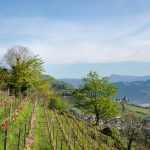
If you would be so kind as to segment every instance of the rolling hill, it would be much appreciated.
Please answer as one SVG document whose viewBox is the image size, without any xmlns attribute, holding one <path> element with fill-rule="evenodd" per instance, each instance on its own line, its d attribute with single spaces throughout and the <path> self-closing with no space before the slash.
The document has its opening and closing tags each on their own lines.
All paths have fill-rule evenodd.
<svg viewBox="0 0 150 150">
<path fill-rule="evenodd" d="M 57 90 L 61 90 L 74 89 L 74 86 L 71 84 L 67 82 L 56 79 L 53 77 L 49 75 L 42 75 L 42 78 L 45 79 L 50 79 L 51 80 L 50 85 L 51 86 L 53 86 L 51 87 Z"/>
</svg>

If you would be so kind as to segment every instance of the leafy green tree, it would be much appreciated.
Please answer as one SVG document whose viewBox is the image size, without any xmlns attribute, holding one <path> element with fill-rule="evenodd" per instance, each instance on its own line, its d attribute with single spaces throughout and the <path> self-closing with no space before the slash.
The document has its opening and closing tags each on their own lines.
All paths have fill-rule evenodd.
<svg viewBox="0 0 150 150">
<path fill-rule="evenodd" d="M 98 74 L 96 72 L 92 72 L 92 71 L 84 78 L 83 79 L 83 83 L 79 88 L 74 91 L 75 103 L 77 107 L 81 109 L 87 113 L 91 113 L 95 115 L 96 117 L 96 125 L 97 125 L 100 119 L 104 119 L 109 118 L 116 116 L 119 110 L 118 104 L 117 104 L 111 100 L 112 96 L 114 96 L 118 90 L 118 89 L 109 82 L 107 78 L 100 78 Z"/>
<path fill-rule="evenodd" d="M 10 72 L 7 70 L 9 69 L 7 69 L 2 66 L 0 66 L 0 89 L 4 91 L 7 90 L 8 84 L 10 77 Z"/>
<path fill-rule="evenodd" d="M 8 84 L 8 88 L 9 88 L 15 92 L 15 95 L 20 95 L 18 94 L 26 92 L 28 88 L 37 86 L 39 83 L 41 86 L 41 79 L 40 77 L 42 73 L 43 69 L 43 61 L 37 56 L 39 55 L 33 55 L 31 51 L 28 48 L 20 46 L 15 46 L 17 47 L 13 47 L 7 51 L 8 52 L 4 55 L 5 67 L 9 70 L 10 74 L 10 79 Z"/>
<path fill-rule="evenodd" d="M 49 103 L 48 105 L 49 109 L 55 109 L 61 111 L 62 111 L 66 110 L 67 106 L 65 102 L 63 100 L 56 96 L 54 96 L 50 98 Z"/>
<path fill-rule="evenodd" d="M 124 130 L 125 136 L 127 140 L 127 150 L 131 150 L 132 148 L 132 146 L 133 142 L 137 142 L 138 140 L 138 144 L 141 140 L 142 134 L 143 134 L 142 131 L 143 124 L 141 118 L 135 114 L 133 113 L 126 113 L 128 114 L 124 114 L 123 117 L 125 123 L 124 124 Z M 141 146 L 141 143 L 140 144 Z"/>
</svg>

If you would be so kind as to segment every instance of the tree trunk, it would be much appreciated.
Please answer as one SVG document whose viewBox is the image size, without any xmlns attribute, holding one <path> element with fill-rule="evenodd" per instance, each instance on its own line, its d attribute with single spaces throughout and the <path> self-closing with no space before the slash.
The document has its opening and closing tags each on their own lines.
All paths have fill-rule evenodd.
<svg viewBox="0 0 150 150">
<path fill-rule="evenodd" d="M 133 141 L 134 140 L 130 140 L 128 144 L 128 146 L 127 150 L 131 150 L 131 145 Z"/>
<path fill-rule="evenodd" d="M 94 125 L 98 125 L 99 121 L 99 116 L 100 115 L 96 114 L 96 124 Z"/>
</svg>

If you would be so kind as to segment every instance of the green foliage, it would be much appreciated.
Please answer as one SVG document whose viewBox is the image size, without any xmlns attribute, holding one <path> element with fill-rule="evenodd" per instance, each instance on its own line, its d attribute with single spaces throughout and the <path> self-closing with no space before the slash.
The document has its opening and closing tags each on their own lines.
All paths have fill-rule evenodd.
<svg viewBox="0 0 150 150">
<path fill-rule="evenodd" d="M 124 131 L 125 133 L 125 137 L 126 137 L 128 141 L 127 148 L 128 146 L 128 150 L 131 150 L 131 148 L 133 144 L 132 143 L 137 139 L 141 139 L 139 138 L 141 135 L 142 123 L 141 118 L 139 118 L 136 114 L 132 113 L 128 113 L 123 116 L 123 117 L 126 124 L 124 127 L 125 127 Z"/>
<path fill-rule="evenodd" d="M 16 63 L 16 65 L 12 68 L 11 73 L 11 77 L 10 88 L 14 88 L 17 92 L 21 91 L 21 92 L 25 91 L 28 87 L 32 87 L 38 84 L 39 82 L 39 78 L 40 80 L 39 75 L 40 75 L 42 70 L 42 65 L 41 67 L 42 63 L 41 60 L 35 56 L 34 58 L 30 58 L 30 59 L 23 63 Z"/>
<path fill-rule="evenodd" d="M 49 101 L 48 107 L 50 108 L 48 109 L 55 109 L 61 111 L 65 111 L 67 107 L 66 103 L 61 99 L 59 97 L 53 96 L 55 97 L 51 97 Z"/>
<path fill-rule="evenodd" d="M 83 79 L 83 83 L 80 87 L 80 88 L 75 90 L 74 92 L 74 96 L 76 100 L 76 106 L 82 109 L 88 113 L 91 113 L 96 115 L 97 122 L 95 123 L 97 124 L 99 120 L 100 119 L 104 119 L 113 117 L 118 114 L 119 108 L 118 104 L 113 102 L 111 99 L 116 93 L 119 90 L 111 84 L 108 80 L 107 78 L 100 78 L 98 74 L 95 72 L 91 72 Z"/>
<path fill-rule="evenodd" d="M 146 116 L 150 116 L 150 112 L 149 109 L 147 109 L 143 107 L 133 104 L 132 104 L 128 103 L 130 104 L 125 104 L 125 108 L 127 109 L 123 112 L 122 111 L 120 115 L 122 116 L 123 114 L 123 116 L 127 113 L 133 113 L 139 117 L 145 118 Z"/>
<path fill-rule="evenodd" d="M 117 148 L 121 147 L 122 147 L 122 148 L 126 146 L 125 143 L 125 142 L 121 136 L 119 131 L 115 128 L 111 128 L 112 134 L 112 139 L 114 140 L 116 147 L 119 147 Z"/>
<path fill-rule="evenodd" d="M 25 125 L 26 123 L 26 126 L 27 130 L 28 130 L 30 126 L 29 124 L 29 120 L 32 110 L 32 104 L 29 99 L 23 108 L 22 111 L 18 113 L 18 117 L 14 120 L 11 121 L 9 125 L 8 133 L 8 137 L 9 137 L 7 140 L 7 150 L 15 149 L 15 144 L 18 139 L 19 128 L 21 128 L 21 133 L 20 137 L 24 137 L 24 133 Z M 0 149 L 2 150 L 4 146 L 4 131 L 1 127 L 0 132 L 1 137 L 0 140 Z M 20 147 L 23 147 L 24 146 L 23 139 L 24 138 L 21 138 L 20 145 Z M 16 105 L 13 106 L 15 107 L 18 105 L 14 106 Z"/>
<path fill-rule="evenodd" d="M 14 91 L 16 95 L 20 95 L 18 94 L 21 93 L 25 92 L 28 88 L 32 87 L 45 85 L 46 82 L 48 84 L 47 80 L 41 79 L 41 75 L 43 70 L 44 70 L 42 64 L 43 66 L 43 61 L 36 55 L 35 57 L 26 47 L 18 46 L 16 47 L 14 47 L 8 50 L 6 54 L 4 55 L 4 59 L 6 63 L 6 67 L 9 69 L 10 75 L 9 81 L 8 84 L 8 88 L 9 88 Z"/>
<path fill-rule="evenodd" d="M 0 66 L 0 89 L 2 90 L 6 90 L 8 85 L 8 83 L 10 79 L 10 73 L 7 69 L 2 66 Z"/>
</svg>

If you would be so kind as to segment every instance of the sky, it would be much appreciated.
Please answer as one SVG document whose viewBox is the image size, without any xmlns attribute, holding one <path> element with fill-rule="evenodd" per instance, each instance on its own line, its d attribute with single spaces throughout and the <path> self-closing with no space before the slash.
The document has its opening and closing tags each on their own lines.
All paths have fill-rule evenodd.
<svg viewBox="0 0 150 150">
<path fill-rule="evenodd" d="M 44 61 L 45 73 L 53 76 L 57 78 L 80 78 L 85 75 L 91 70 L 96 71 L 103 76 L 108 76 L 111 74 L 134 75 L 141 76 L 146 75 L 150 75 L 150 0 L 12 0 L 0 0 L 0 58 L 4 55 L 9 48 L 18 45 L 26 46 L 36 54 L 38 54 Z"/>
</svg>

